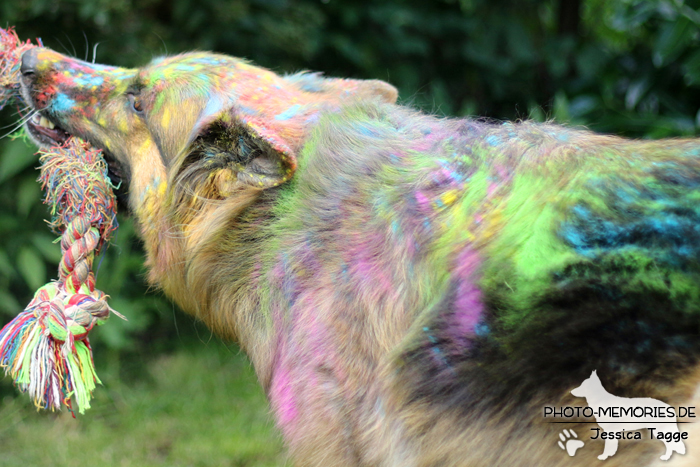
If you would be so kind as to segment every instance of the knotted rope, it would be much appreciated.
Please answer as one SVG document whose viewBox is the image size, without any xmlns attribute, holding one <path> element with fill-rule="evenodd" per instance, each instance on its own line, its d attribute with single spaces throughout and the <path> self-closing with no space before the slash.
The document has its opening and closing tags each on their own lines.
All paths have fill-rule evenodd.
<svg viewBox="0 0 700 467">
<path fill-rule="evenodd" d="M 37 408 L 60 410 L 63 404 L 72 410 L 71 398 L 75 401 L 80 414 L 89 408 L 93 390 L 100 381 L 96 374 L 88 334 L 97 325 L 102 324 L 113 311 L 106 302 L 108 296 L 95 288 L 95 278 L 92 267 L 95 256 L 106 243 L 113 231 L 117 228 L 115 199 L 105 163 L 99 150 L 91 148 L 87 142 L 71 137 L 63 146 L 40 151 L 41 173 L 39 180 L 45 192 L 44 202 L 50 206 L 52 220 L 49 224 L 54 231 L 61 234 L 62 258 L 58 268 L 59 279 L 45 285 L 38 290 L 25 310 L 0 330 L 0 365 L 13 379 L 20 391 L 29 393 Z M 19 69 L 21 54 L 34 45 L 20 42 L 13 30 L 0 29 L 0 110 L 9 100 L 18 98 Z"/>
</svg>

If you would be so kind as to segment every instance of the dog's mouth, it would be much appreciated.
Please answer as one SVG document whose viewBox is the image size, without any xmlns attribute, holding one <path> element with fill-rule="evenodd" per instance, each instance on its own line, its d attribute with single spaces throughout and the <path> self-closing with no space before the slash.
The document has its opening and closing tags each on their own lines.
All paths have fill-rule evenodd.
<svg viewBox="0 0 700 467">
<path fill-rule="evenodd" d="M 122 182 L 128 178 L 122 166 L 113 156 L 110 152 L 103 148 L 102 156 L 107 164 L 107 171 L 111 182 L 114 187 L 115 193 L 120 204 L 120 205 L 127 206 L 126 199 L 126 187 Z"/>
<path fill-rule="evenodd" d="M 35 111 L 34 115 L 26 122 L 25 126 L 32 138 L 41 148 L 46 149 L 62 145 L 73 135 L 61 127 L 53 120 L 39 111 Z M 121 165 L 111 153 L 102 147 L 102 156 L 107 164 L 108 171 L 108 175 L 112 184 L 115 188 L 115 193 L 120 205 L 126 206 L 126 190 L 122 183 L 126 179 L 126 174 Z"/>
<path fill-rule="evenodd" d="M 41 146 L 46 147 L 61 145 L 66 142 L 71 135 L 66 131 L 60 127 L 54 122 L 39 112 L 35 112 L 32 118 L 26 122 L 26 127 L 35 140 L 40 143 Z"/>
</svg>

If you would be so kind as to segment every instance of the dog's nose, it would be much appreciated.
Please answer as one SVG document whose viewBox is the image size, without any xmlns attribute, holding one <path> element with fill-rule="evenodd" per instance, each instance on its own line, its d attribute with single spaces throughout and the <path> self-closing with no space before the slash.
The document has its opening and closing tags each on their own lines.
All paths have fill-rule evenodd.
<svg viewBox="0 0 700 467">
<path fill-rule="evenodd" d="M 21 62 L 20 70 L 22 75 L 28 77 L 36 72 L 38 62 L 37 55 L 37 48 L 32 48 L 23 53 L 22 57 Z"/>
</svg>

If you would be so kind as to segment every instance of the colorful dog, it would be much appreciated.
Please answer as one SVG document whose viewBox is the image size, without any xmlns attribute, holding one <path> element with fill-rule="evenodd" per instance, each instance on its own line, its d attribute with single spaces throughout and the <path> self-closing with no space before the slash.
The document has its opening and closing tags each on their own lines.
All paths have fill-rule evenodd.
<svg viewBox="0 0 700 467">
<path fill-rule="evenodd" d="M 384 82 L 328 79 L 314 73 L 282 77 L 232 57 L 201 52 L 158 59 L 140 70 L 93 65 L 39 47 L 23 54 L 23 97 L 38 112 L 26 127 L 38 144 L 55 144 L 73 133 L 105 151 L 113 178 L 121 180 L 145 243 L 150 281 L 222 336 L 236 339 L 251 358 L 297 466 L 587 466 L 597 461 L 588 443 L 571 458 L 556 445 L 560 426 L 543 419 L 543 406 L 575 403 L 568 392 L 596 368 L 611 392 L 657 398 L 671 404 L 694 405 L 700 376 L 700 142 L 694 140 L 630 141 L 552 125 L 487 123 L 435 118 L 395 104 L 396 90 Z M 659 443 L 625 442 L 607 465 L 651 465 L 658 456 Z M 688 454 L 673 456 L 674 465 L 700 463 L 700 432 L 689 424 Z M 592 425 L 570 425 L 580 433 Z"/>
</svg>

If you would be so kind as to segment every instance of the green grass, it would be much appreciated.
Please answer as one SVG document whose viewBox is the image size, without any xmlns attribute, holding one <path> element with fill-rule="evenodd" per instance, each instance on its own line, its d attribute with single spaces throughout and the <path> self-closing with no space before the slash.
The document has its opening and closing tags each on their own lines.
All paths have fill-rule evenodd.
<svg viewBox="0 0 700 467">
<path fill-rule="evenodd" d="M 167 356 L 160 356 L 144 364 L 130 382 L 120 381 L 118 364 L 107 365 L 100 375 L 104 385 L 96 390 L 91 410 L 74 420 L 67 411 L 56 414 L 38 413 L 25 395 L 14 395 L 8 388 L 8 378 L 2 379 L 0 394 L 8 394 L 0 400 L 0 466 L 203 466 L 274 466 L 291 465 L 286 460 L 281 440 L 273 425 L 265 397 L 246 358 L 236 350 L 231 351 L 218 342 L 187 347 Z"/>
</svg>

